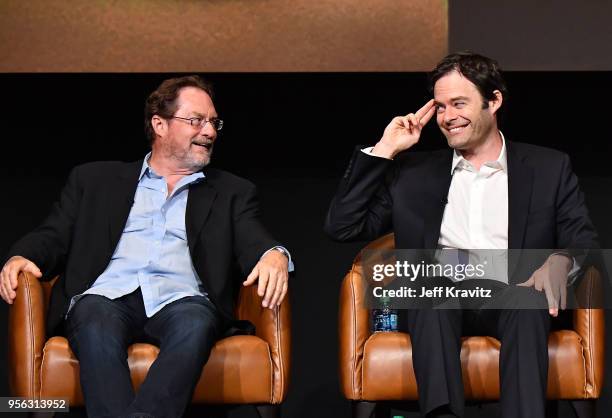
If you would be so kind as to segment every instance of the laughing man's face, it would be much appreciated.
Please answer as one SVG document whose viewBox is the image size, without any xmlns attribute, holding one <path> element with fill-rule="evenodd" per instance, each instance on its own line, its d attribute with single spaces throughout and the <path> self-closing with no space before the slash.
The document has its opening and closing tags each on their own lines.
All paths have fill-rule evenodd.
<svg viewBox="0 0 612 418">
<path fill-rule="evenodd" d="M 483 108 L 484 99 L 474 84 L 457 71 L 452 71 L 437 80 L 434 86 L 434 97 L 436 108 L 436 117 L 438 126 L 447 139 L 448 144 L 451 148 L 463 151 L 468 151 L 483 144 L 492 131 L 496 130 L 497 126 L 494 111 L 491 107 Z"/>
<path fill-rule="evenodd" d="M 160 153 L 164 158 L 169 159 L 178 167 L 194 172 L 199 171 L 210 162 L 214 143 L 218 134 L 211 123 L 206 123 L 203 127 L 193 126 L 188 121 L 179 119 L 168 119 L 168 129 L 166 135 L 157 139 Z M 177 110 L 173 116 L 187 118 L 213 119 L 218 117 L 210 96 L 202 90 L 194 87 L 184 87 L 180 92 L 177 98 Z"/>
</svg>

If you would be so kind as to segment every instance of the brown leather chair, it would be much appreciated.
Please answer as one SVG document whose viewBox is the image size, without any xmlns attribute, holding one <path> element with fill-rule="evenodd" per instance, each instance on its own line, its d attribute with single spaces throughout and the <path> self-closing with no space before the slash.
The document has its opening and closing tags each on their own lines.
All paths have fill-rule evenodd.
<svg viewBox="0 0 612 418">
<path fill-rule="evenodd" d="M 364 305 L 365 291 L 359 254 L 342 282 L 340 298 L 339 323 L 339 365 L 341 390 L 346 398 L 353 401 L 353 416 L 368 417 L 373 414 L 377 401 L 395 401 L 418 400 L 417 386 L 413 368 L 410 336 L 404 332 L 372 333 L 370 325 L 370 312 Z M 549 368 L 547 398 L 552 399 L 570 399 L 578 417 L 593 417 L 595 412 L 594 401 L 600 396 L 604 375 L 604 309 L 578 309 L 573 311 L 573 329 L 551 332 L 549 339 Z M 493 401 L 499 399 L 499 356 L 500 342 L 493 337 L 466 337 L 462 342 L 461 358 L 465 397 L 469 400 Z M 585 274 L 580 290 L 591 295 L 600 279 L 597 270 L 591 268 Z M 364 249 L 394 249 L 394 235 L 389 234 L 371 243 Z"/>
<path fill-rule="evenodd" d="M 235 312 L 236 318 L 250 321 L 256 326 L 256 335 L 238 335 L 219 340 L 214 346 L 197 385 L 192 402 L 216 404 L 255 404 L 261 417 L 280 416 L 279 406 L 286 396 L 289 380 L 290 358 L 290 309 L 288 296 L 276 311 L 261 308 L 261 299 L 257 294 L 257 286 L 250 286 L 241 289 Z M 45 321 L 50 292 L 55 281 L 41 282 L 27 272 L 20 275 L 16 298 L 9 311 L 9 343 L 10 387 L 13 396 L 32 398 L 46 398 L 59 397 L 68 398 L 70 406 L 84 406 L 79 377 L 79 364 L 71 350 L 66 338 L 58 336 L 45 339 Z M 128 360 L 133 384 L 136 389 L 142 384 L 148 370 L 158 353 L 158 348 L 150 344 L 136 343 L 128 349 Z"/>
</svg>

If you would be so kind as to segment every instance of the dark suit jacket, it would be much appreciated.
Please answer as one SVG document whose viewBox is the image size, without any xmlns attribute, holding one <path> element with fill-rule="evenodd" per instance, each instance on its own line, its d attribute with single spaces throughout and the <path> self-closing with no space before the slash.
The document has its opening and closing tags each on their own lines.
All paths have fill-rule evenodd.
<svg viewBox="0 0 612 418">
<path fill-rule="evenodd" d="M 120 238 L 132 206 L 143 160 L 131 163 L 113 162 L 99 162 L 82 165 L 73 169 L 58 201 L 54 205 L 50 214 L 38 228 L 18 241 L 10 250 L 9 256 L 20 255 L 34 262 L 48 279 L 59 273 L 60 278 L 53 288 L 47 322 L 47 333 L 53 336 L 64 319 L 70 299 L 90 287 L 108 265 Z M 265 251 L 280 244 L 272 238 L 260 223 L 255 187 L 252 183 L 226 172 L 214 169 L 204 169 L 206 180 L 190 186 L 185 218 L 187 241 L 193 264 L 211 300 L 228 320 L 232 317 L 234 298 L 240 285 Z M 238 267 L 242 274 L 237 274 Z"/>
<path fill-rule="evenodd" d="M 432 249 L 437 247 L 443 214 L 451 181 L 452 149 L 430 152 L 403 152 L 394 161 L 367 155 L 357 148 L 342 179 L 326 218 L 325 230 L 333 238 L 340 241 L 372 240 L 392 230 L 395 234 L 396 249 Z M 582 249 L 597 248 L 597 236 L 589 217 L 577 179 L 571 168 L 569 157 L 558 151 L 529 144 L 506 141 L 508 170 L 508 249 Z"/>
</svg>

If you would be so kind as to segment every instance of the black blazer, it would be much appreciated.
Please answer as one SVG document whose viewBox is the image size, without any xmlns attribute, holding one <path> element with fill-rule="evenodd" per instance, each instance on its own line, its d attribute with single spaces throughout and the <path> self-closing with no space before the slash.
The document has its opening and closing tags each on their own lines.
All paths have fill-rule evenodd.
<svg viewBox="0 0 612 418">
<path fill-rule="evenodd" d="M 411 249 L 435 249 L 438 242 L 443 214 L 451 181 L 451 169 L 453 150 L 448 149 L 432 152 L 404 152 L 392 160 L 367 155 L 357 148 L 342 179 L 327 215 L 325 229 L 329 236 L 339 241 L 372 240 L 392 230 L 395 234 L 396 248 Z M 508 173 L 508 249 L 584 249 L 597 248 L 597 237 L 567 155 L 558 151 L 529 144 L 506 141 Z"/>
<path fill-rule="evenodd" d="M 48 336 L 57 333 L 67 311 L 70 299 L 90 287 L 108 265 L 120 238 L 132 206 L 143 160 L 131 163 L 113 162 L 99 162 L 84 164 L 73 169 L 58 201 L 42 225 L 18 241 L 10 250 L 9 256 L 20 255 L 33 261 L 43 272 L 43 280 L 61 274 L 53 288 L 47 322 Z M 206 168 L 204 181 L 190 186 L 185 218 L 187 241 L 193 264 L 211 300 L 228 320 L 232 317 L 234 299 L 240 285 L 265 251 L 280 244 L 271 237 L 260 222 L 255 187 L 252 183 L 224 171 Z"/>
</svg>

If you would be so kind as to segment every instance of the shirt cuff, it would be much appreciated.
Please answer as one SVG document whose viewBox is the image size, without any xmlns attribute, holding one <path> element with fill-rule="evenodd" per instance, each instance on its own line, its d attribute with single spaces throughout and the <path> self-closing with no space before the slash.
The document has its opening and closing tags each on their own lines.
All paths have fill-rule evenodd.
<svg viewBox="0 0 612 418">
<path fill-rule="evenodd" d="M 288 259 L 288 272 L 293 272 L 294 270 L 294 264 L 290 253 L 285 247 L 281 246 L 275 246 L 264 252 L 260 258 L 261 259 L 262 258 L 271 251 L 275 250 L 280 252 L 284 254 Z"/>
<path fill-rule="evenodd" d="M 362 152 L 368 155 L 373 156 L 379 158 L 383 158 L 389 160 L 393 160 L 388 158 L 379 156 L 372 153 L 372 151 L 374 147 L 372 146 L 373 147 L 368 147 L 361 149 Z"/>
</svg>

